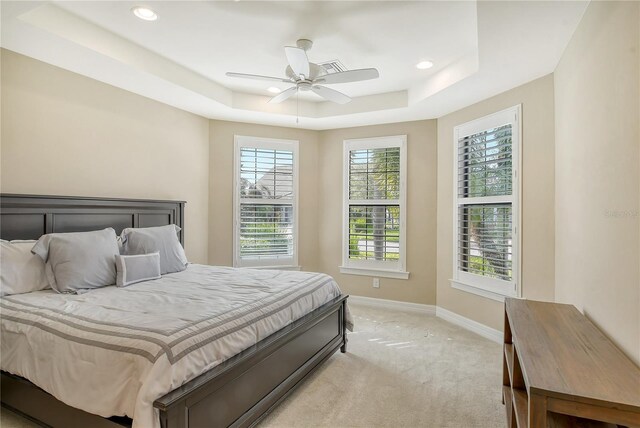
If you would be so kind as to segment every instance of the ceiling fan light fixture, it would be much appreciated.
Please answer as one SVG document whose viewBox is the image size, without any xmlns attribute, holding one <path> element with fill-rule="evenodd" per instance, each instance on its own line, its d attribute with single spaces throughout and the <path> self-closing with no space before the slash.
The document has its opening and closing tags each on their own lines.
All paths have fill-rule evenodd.
<svg viewBox="0 0 640 428">
<path fill-rule="evenodd" d="M 268 92 L 272 93 L 277 94 L 281 92 L 281 89 L 272 86 L 267 89 Z"/>
<path fill-rule="evenodd" d="M 431 61 L 425 60 L 416 64 L 416 68 L 417 68 L 422 70 L 431 68 L 435 64 Z"/>
<path fill-rule="evenodd" d="M 143 6 L 135 6 L 137 7 L 132 8 L 132 13 L 137 17 L 140 19 L 147 21 L 154 21 L 158 19 L 158 15 L 151 9 Z"/>
</svg>

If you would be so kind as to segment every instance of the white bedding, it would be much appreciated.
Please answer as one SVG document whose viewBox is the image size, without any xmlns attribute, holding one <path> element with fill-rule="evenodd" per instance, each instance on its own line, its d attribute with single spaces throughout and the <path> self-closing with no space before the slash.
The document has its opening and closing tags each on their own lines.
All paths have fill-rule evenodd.
<svg viewBox="0 0 640 428">
<path fill-rule="evenodd" d="M 160 279 L 132 285 L 126 288 L 106 287 L 79 295 L 66 295 L 47 290 L 1 298 L 1 369 L 26 378 L 67 404 L 101 416 L 125 415 L 134 419 L 134 427 L 159 427 L 159 415 L 153 407 L 153 401 L 250 346 L 341 294 L 339 287 L 330 276 L 315 273 L 284 271 L 239 269 L 198 265 L 190 265 L 186 271 L 165 275 Z"/>
</svg>

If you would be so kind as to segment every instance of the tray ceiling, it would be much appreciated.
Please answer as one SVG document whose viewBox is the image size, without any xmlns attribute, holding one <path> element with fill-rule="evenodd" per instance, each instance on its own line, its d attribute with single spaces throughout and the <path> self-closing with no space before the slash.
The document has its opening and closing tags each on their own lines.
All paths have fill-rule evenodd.
<svg viewBox="0 0 640 428">
<path fill-rule="evenodd" d="M 174 1 L 145 2 L 159 15 L 158 21 L 148 22 L 137 19 L 130 10 L 139 3 L 127 1 L 76 2 L 20 2 L 2 1 L 2 47 L 209 118 L 319 129 L 413 120 L 437 117 L 552 72 L 582 15 L 587 2 L 418 2 L 387 1 L 325 2 L 274 2 L 258 1 L 196 2 Z M 294 45 L 298 38 L 310 38 L 315 44 L 308 54 L 313 62 L 339 61 L 349 69 L 375 67 L 380 71 L 380 79 L 332 86 L 354 98 L 350 104 L 336 105 L 307 92 L 279 105 L 266 104 L 271 96 L 264 82 L 234 79 L 224 76 L 229 71 L 284 77 L 286 62 L 283 46 Z M 419 70 L 414 65 L 423 60 L 431 60 L 436 65 L 428 70 Z M 289 87 L 284 83 L 274 85 L 284 89 Z"/>
</svg>

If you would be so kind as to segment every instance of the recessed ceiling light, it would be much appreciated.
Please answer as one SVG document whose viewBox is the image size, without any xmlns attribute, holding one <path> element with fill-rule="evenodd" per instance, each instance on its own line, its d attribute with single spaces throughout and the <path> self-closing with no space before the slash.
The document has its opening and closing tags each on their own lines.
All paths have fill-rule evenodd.
<svg viewBox="0 0 640 428">
<path fill-rule="evenodd" d="M 133 14 L 137 17 L 143 20 L 149 21 L 153 21 L 157 20 L 158 16 L 154 11 L 146 7 L 138 6 L 132 9 Z"/>
<path fill-rule="evenodd" d="M 276 87 L 269 87 L 267 90 L 270 92 L 275 94 L 276 93 L 280 93 L 281 91 L 282 90 Z"/>
<path fill-rule="evenodd" d="M 430 61 L 422 61 L 415 65 L 419 69 L 428 69 L 432 67 L 433 67 L 434 63 Z"/>
</svg>

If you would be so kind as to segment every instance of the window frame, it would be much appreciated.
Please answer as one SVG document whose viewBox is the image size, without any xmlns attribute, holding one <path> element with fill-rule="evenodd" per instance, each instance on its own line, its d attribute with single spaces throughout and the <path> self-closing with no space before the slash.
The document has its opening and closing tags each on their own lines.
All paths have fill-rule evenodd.
<svg viewBox="0 0 640 428">
<path fill-rule="evenodd" d="M 407 205 L 406 201 L 407 175 L 407 135 L 396 135 L 391 136 L 351 139 L 343 140 L 343 210 L 342 215 L 343 219 L 342 238 L 342 264 L 339 269 L 341 273 L 348 274 L 405 279 L 409 279 L 409 273 L 406 269 L 406 217 Z M 349 181 L 350 151 L 357 150 L 391 148 L 400 148 L 400 185 L 398 203 L 400 209 L 399 228 L 399 259 L 397 263 L 387 261 L 367 260 L 349 260 L 349 205 L 395 205 L 395 203 L 385 203 L 390 200 L 355 200 L 351 202 L 349 195 Z"/>
<path fill-rule="evenodd" d="M 521 280 L 521 183 L 522 158 L 521 154 L 522 140 L 521 104 L 514 106 L 460 125 L 456 126 L 453 133 L 453 269 L 453 277 L 450 281 L 453 288 L 468 292 L 499 301 L 504 301 L 504 297 L 522 297 Z M 501 202 L 510 203 L 512 211 L 512 281 L 507 281 L 474 274 L 460 270 L 458 266 L 459 248 L 459 206 L 464 205 L 478 205 Z M 459 166 L 458 162 L 459 148 L 459 139 L 501 126 L 512 124 L 512 144 L 511 148 L 512 166 L 511 178 L 512 192 L 511 196 L 467 197 L 459 197 L 458 182 Z"/>
<path fill-rule="evenodd" d="M 247 268 L 269 268 L 299 270 L 298 259 L 298 227 L 299 217 L 298 213 L 299 201 L 299 140 L 278 139 L 239 135 L 234 135 L 233 182 L 233 266 Z M 241 157 L 240 153 L 242 148 L 254 148 L 272 150 L 280 150 L 293 151 L 293 191 L 294 195 L 291 204 L 293 208 L 293 225 L 292 230 L 293 238 L 292 242 L 293 252 L 292 257 L 276 260 L 272 259 L 262 260 L 257 259 L 253 260 L 240 257 L 240 224 L 241 204 L 245 203 L 240 196 L 240 173 L 241 168 L 240 163 Z M 270 203 L 276 205 L 289 205 L 289 203 L 273 203 L 278 200 L 269 199 Z"/>
</svg>

